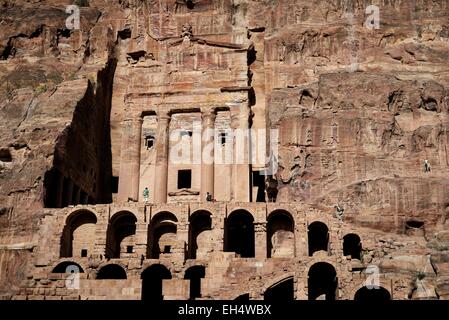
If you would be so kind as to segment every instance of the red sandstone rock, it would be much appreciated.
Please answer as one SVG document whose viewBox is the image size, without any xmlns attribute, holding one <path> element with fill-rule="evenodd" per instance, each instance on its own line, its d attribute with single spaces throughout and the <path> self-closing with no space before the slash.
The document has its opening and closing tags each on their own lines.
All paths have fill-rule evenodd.
<svg viewBox="0 0 449 320">
<path fill-rule="evenodd" d="M 77 1 L 90 4 L 81 8 L 81 30 L 67 30 L 65 8 L 72 0 L 24 1 L 0 0 L 0 68 L 2 101 L 0 112 L 0 296 L 17 299 L 140 299 L 141 273 L 148 265 L 153 251 L 171 250 L 172 255 L 161 254 L 158 261 L 167 266 L 173 279 L 164 281 L 166 298 L 187 299 L 189 282 L 183 273 L 195 264 L 191 249 L 197 245 L 197 260 L 207 268 L 201 286 L 203 299 L 270 296 L 270 286 L 279 282 L 298 299 L 323 298 L 322 293 L 313 291 L 306 275 L 313 277 L 315 263 L 328 262 L 337 274 L 336 299 L 352 299 L 363 284 L 370 264 L 380 267 L 380 281 L 393 299 L 448 299 L 448 152 L 449 98 L 447 68 L 449 30 L 447 1 L 390 1 L 380 7 L 380 28 L 374 31 L 365 27 L 365 4 L 352 1 L 282 1 L 269 2 L 245 0 L 155 1 Z M 195 119 L 216 130 L 231 126 L 279 129 L 279 171 L 276 176 L 277 203 L 251 203 L 266 196 L 257 176 L 267 163 L 235 166 L 174 166 L 168 162 L 167 134 L 176 129 L 195 130 L 189 123 Z M 135 214 L 135 231 L 118 244 L 118 254 L 128 276 L 125 287 L 117 280 L 92 280 L 105 264 L 104 255 L 110 253 L 112 214 L 124 210 Z M 253 258 L 244 259 L 222 249 L 229 245 L 224 229 L 235 211 L 244 208 L 251 214 L 256 241 Z M 85 272 L 80 293 L 68 293 L 63 280 L 50 279 L 54 267 L 72 254 Z M 328 249 L 309 256 L 310 227 L 316 219 L 326 224 L 329 230 Z M 344 252 L 344 235 L 354 233 L 361 237 L 361 260 Z M 83 225 L 69 205 L 86 205 L 95 217 Z M 88 248 L 90 258 L 80 256 L 80 252 L 62 255 L 66 235 L 73 236 L 75 250 Z M 192 169 L 191 187 L 177 189 L 177 170 Z M 201 234 L 189 235 L 189 216 L 200 209 Z M 155 240 L 150 237 L 159 223 L 167 224 L 168 231 Z M 151 206 L 144 207 L 141 193 L 149 184 Z M 218 203 L 203 204 L 205 192 L 212 190 Z M 335 205 L 344 207 L 344 223 L 335 218 Z M 159 220 L 151 220 L 158 211 L 172 212 Z M 423 162 L 426 158 L 431 164 L 431 173 L 424 173 Z M 279 208 L 290 215 L 269 216 Z M 81 227 L 74 235 L 71 228 L 79 222 Z M 206 210 L 212 214 L 211 222 L 206 222 Z M 98 292 L 96 281 L 104 281 Z"/>
</svg>

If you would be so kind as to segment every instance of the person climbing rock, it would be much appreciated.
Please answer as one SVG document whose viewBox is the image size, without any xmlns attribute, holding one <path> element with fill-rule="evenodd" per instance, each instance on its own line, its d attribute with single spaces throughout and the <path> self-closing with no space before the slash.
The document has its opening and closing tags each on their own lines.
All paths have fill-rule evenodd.
<svg viewBox="0 0 449 320">
<path fill-rule="evenodd" d="M 430 164 L 427 159 L 425 160 L 424 161 L 424 172 L 426 172 L 426 173 L 431 171 Z"/>
<path fill-rule="evenodd" d="M 147 203 L 149 199 L 149 190 L 146 186 L 143 192 L 143 194 L 144 202 Z"/>
</svg>

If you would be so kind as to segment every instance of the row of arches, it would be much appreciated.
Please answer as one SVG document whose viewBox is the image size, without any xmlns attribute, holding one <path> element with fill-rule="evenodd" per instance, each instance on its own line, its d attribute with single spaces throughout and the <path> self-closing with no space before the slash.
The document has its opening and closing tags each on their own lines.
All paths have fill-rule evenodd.
<svg viewBox="0 0 449 320">
<path fill-rule="evenodd" d="M 159 259 L 162 254 L 170 254 L 178 250 L 185 251 L 187 259 L 206 258 L 212 242 L 212 213 L 200 209 L 189 217 L 189 224 L 188 247 L 184 249 L 184 244 L 177 239 L 177 230 L 178 220 L 174 214 L 166 211 L 157 213 L 150 222 L 147 232 L 147 244 L 146 257 L 150 259 Z M 61 257 L 85 257 L 94 250 L 97 217 L 91 211 L 81 210 L 73 213 L 67 218 L 61 239 Z M 251 258 L 255 256 L 255 227 L 253 215 L 245 210 L 235 210 L 224 221 L 224 244 L 223 251 L 228 252 L 234 252 L 243 258 Z M 295 231 L 293 218 L 287 211 L 278 210 L 269 215 L 266 226 L 266 239 L 267 257 L 294 257 L 296 250 Z M 137 219 L 134 214 L 128 211 L 123 211 L 115 214 L 110 220 L 107 229 L 105 254 L 107 258 L 120 258 L 134 253 Z M 318 220 L 308 225 L 308 253 L 311 257 L 315 252 L 322 251 L 329 252 L 329 230 L 326 224 Z M 349 256 L 353 259 L 361 259 L 361 241 L 359 236 L 355 234 L 347 234 L 343 239 L 343 250 L 345 256 Z"/>
<path fill-rule="evenodd" d="M 159 264 L 154 264 L 147 268 L 141 273 L 142 285 L 142 300 L 149 301 L 158 301 L 163 300 L 163 279 L 172 279 L 171 273 L 166 266 Z M 196 265 L 186 269 L 183 279 L 190 280 L 190 286 L 189 299 L 201 298 L 201 279 L 205 277 L 205 267 L 201 265 Z M 107 264 L 99 269 L 96 275 L 96 280 L 127 280 L 127 274 L 124 268 L 117 264 Z M 63 261 L 53 268 L 52 273 L 71 273 L 75 272 L 80 273 L 84 273 L 83 268 L 77 263 L 70 261 Z"/>
<path fill-rule="evenodd" d="M 318 262 L 311 267 L 308 272 L 307 284 L 308 296 L 308 300 L 323 300 L 332 301 L 337 299 L 338 277 L 335 269 L 331 264 L 324 262 Z M 292 276 L 290 276 L 278 282 L 267 289 L 264 294 L 264 300 L 276 302 L 275 301 L 283 302 L 294 300 L 294 280 Z M 391 300 L 391 296 L 388 290 L 382 287 L 374 288 L 369 288 L 364 286 L 359 289 L 356 292 L 353 299 L 359 301 L 384 301 Z"/>
<path fill-rule="evenodd" d="M 335 269 L 331 264 L 324 262 L 317 262 L 308 270 L 307 287 L 309 300 L 326 300 L 331 301 L 337 299 L 338 277 Z M 173 279 L 170 270 L 162 264 L 156 264 L 147 268 L 141 273 L 142 285 L 142 300 L 149 301 L 159 301 L 164 299 L 163 292 L 163 279 Z M 293 276 L 289 276 L 266 289 L 263 295 L 264 300 L 271 301 L 290 301 L 295 299 L 295 285 Z M 193 300 L 201 297 L 201 279 L 205 277 L 205 267 L 198 265 L 188 268 L 185 272 L 184 279 L 190 280 L 190 291 L 189 298 Z M 385 301 L 391 299 L 390 293 L 383 287 L 375 288 L 362 287 L 354 294 L 354 300 L 369 301 Z M 108 264 L 100 269 L 97 273 L 96 280 L 112 279 L 116 280 L 127 279 L 126 271 L 120 265 L 114 264 Z M 64 261 L 53 269 L 53 273 L 64 273 L 70 265 L 76 266 L 80 272 L 84 272 L 78 264 L 68 261 Z M 249 294 L 245 294 L 238 297 L 236 300 L 249 300 Z"/>
</svg>

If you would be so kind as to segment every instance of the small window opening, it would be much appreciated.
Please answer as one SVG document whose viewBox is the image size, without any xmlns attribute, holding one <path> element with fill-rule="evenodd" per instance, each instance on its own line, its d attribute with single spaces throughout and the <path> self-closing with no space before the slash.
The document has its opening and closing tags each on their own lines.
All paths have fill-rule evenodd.
<svg viewBox="0 0 449 320">
<path fill-rule="evenodd" d="M 178 173 L 178 184 L 177 182 L 178 189 L 191 188 L 192 175 L 192 171 L 190 170 L 179 170 Z"/>
<path fill-rule="evenodd" d="M 221 132 L 223 133 L 220 133 L 220 141 L 222 145 L 225 145 L 227 141 L 227 134 L 225 132 Z"/>
<path fill-rule="evenodd" d="M 152 148 L 153 148 L 154 144 L 154 140 L 155 140 L 154 136 L 150 135 L 146 136 L 145 137 L 145 146 L 147 149 L 148 150 Z"/>
</svg>

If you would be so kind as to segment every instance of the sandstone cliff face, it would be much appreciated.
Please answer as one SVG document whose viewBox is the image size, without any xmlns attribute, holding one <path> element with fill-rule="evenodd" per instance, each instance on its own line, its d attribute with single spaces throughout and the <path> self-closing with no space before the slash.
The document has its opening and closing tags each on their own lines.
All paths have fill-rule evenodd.
<svg viewBox="0 0 449 320">
<path fill-rule="evenodd" d="M 368 224 L 386 230 L 402 231 L 406 219 L 423 221 L 431 229 L 446 222 L 447 119 L 448 97 L 444 57 L 448 48 L 447 27 L 447 4 L 442 2 L 417 1 L 412 3 L 405 1 L 392 1 L 380 4 L 381 27 L 377 31 L 364 27 L 366 1 L 334 1 L 300 5 L 286 1 L 278 1 L 274 7 L 266 7 L 263 13 L 252 11 L 256 4 L 249 5 L 248 13 L 250 24 L 265 26 L 265 71 L 268 112 L 271 125 L 280 128 L 280 199 L 310 202 L 330 207 L 337 202 L 345 204 L 346 213 L 355 223 Z M 435 167 L 430 175 L 423 175 L 423 159 L 428 159 Z"/>
<path fill-rule="evenodd" d="M 107 148 L 108 144 L 100 138 L 109 136 L 109 131 L 103 134 L 101 129 L 108 127 L 111 90 L 115 65 L 112 52 L 115 39 L 108 36 L 108 29 L 99 25 L 100 10 L 93 8 L 81 8 L 81 30 L 72 33 L 66 27 L 65 5 L 71 2 L 28 3 L 9 1 L 3 1 L 1 5 L 0 18 L 2 25 L 0 50 L 2 58 L 0 64 L 2 102 L 0 108 L 0 146 L 2 157 L 0 161 L 0 210 L 2 270 L 1 285 L 3 290 L 17 289 L 17 279 L 23 278 L 23 263 L 35 245 L 38 222 L 41 217 L 40 211 L 44 206 L 45 191 L 44 182 L 46 173 L 56 162 L 68 164 L 92 158 L 85 148 L 94 141 Z M 92 39 L 102 36 L 104 43 Z M 107 157 L 107 150 L 102 150 L 102 156 Z M 96 171 L 101 163 L 98 158 Z"/>
<path fill-rule="evenodd" d="M 403 234 L 416 225 L 424 226 L 426 243 L 416 249 L 418 257 L 429 253 L 438 277 L 433 282 L 440 296 L 448 295 L 447 283 L 449 192 L 448 168 L 449 80 L 447 57 L 449 53 L 449 4 L 443 0 L 403 0 L 373 1 L 380 9 L 380 28 L 372 30 L 365 26 L 365 9 L 373 2 L 367 0 L 297 1 L 281 0 L 198 0 L 191 6 L 185 1 L 153 0 L 27 1 L 1 0 L 0 5 L 0 93 L 2 97 L 0 105 L 0 294 L 7 296 L 15 293 L 23 285 L 44 207 L 51 207 L 46 192 L 51 192 L 52 170 L 71 171 L 76 184 L 91 196 L 95 203 L 106 203 L 112 200 L 110 178 L 118 174 L 121 136 L 121 121 L 126 117 L 124 101 L 132 68 L 144 61 L 144 68 L 154 68 L 160 76 L 147 85 L 157 92 L 159 83 L 176 82 L 175 60 L 161 66 L 169 50 L 161 41 L 179 38 L 182 27 L 188 21 L 193 27 L 193 34 L 206 34 L 210 41 L 249 44 L 254 48 L 241 72 L 248 70 L 248 85 L 254 88 L 253 124 L 280 129 L 277 202 L 301 202 L 333 215 L 336 203 L 344 207 L 346 219 L 356 226 Z M 81 30 L 67 30 L 65 7 L 73 3 L 81 4 Z M 426 262 L 414 261 L 406 265 L 402 260 L 383 265 L 391 272 L 422 267 Z M 423 173 L 423 162 L 427 158 L 433 168 L 430 173 Z M 192 82 L 208 83 L 207 79 L 196 73 Z"/>
</svg>

